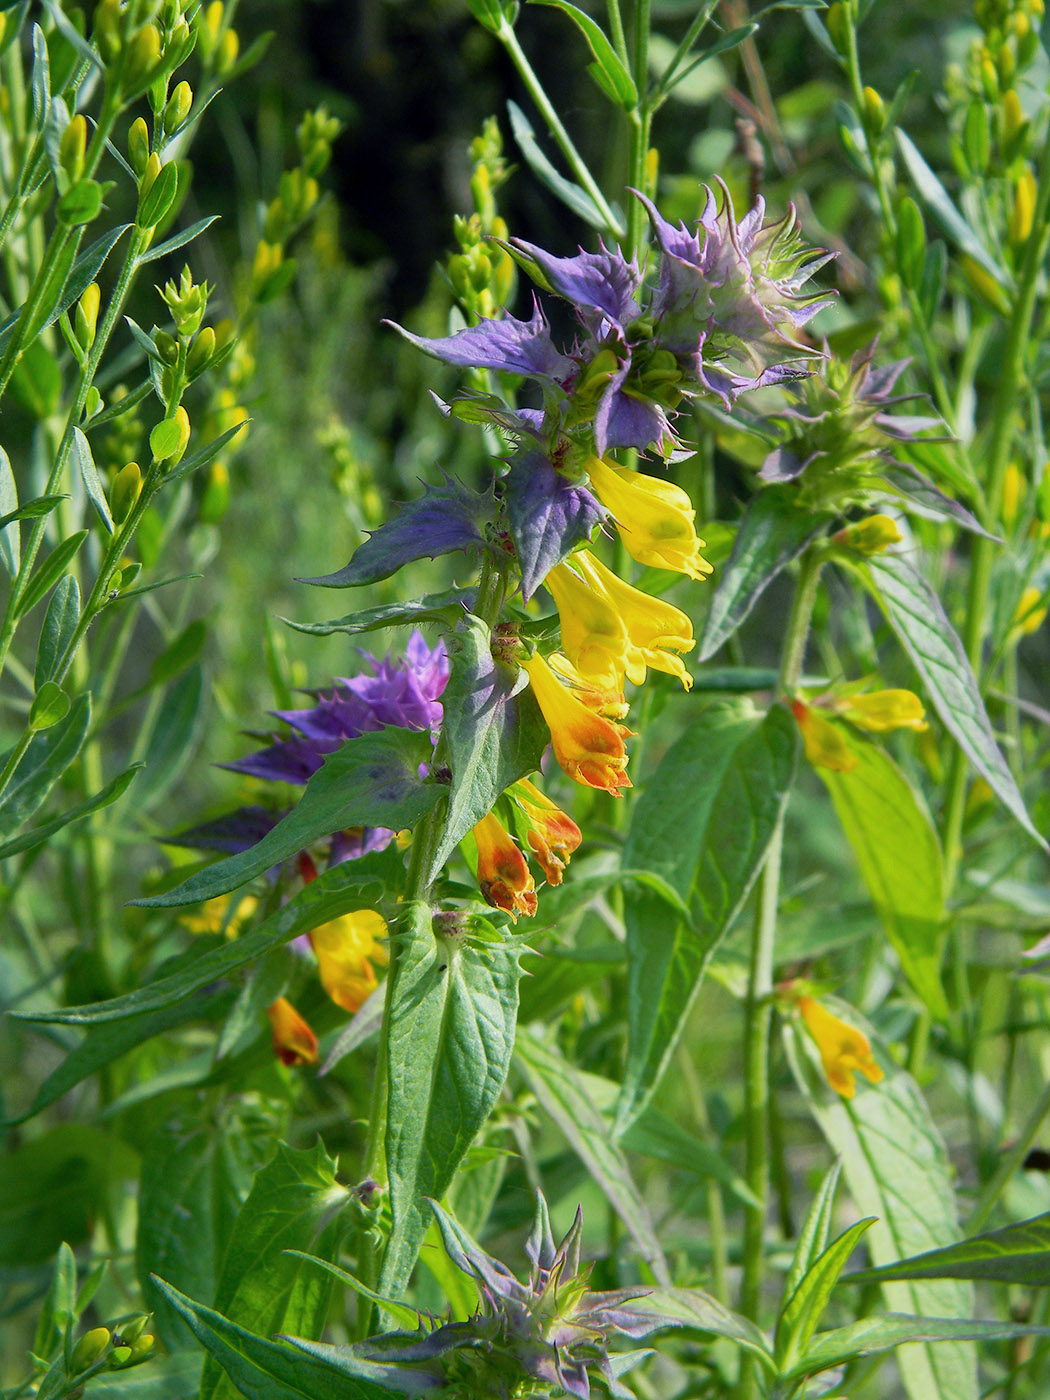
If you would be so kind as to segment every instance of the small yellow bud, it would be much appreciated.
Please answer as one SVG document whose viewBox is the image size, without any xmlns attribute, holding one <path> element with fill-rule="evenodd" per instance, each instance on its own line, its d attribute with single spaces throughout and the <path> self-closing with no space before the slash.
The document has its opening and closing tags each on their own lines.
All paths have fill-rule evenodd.
<svg viewBox="0 0 1050 1400">
<path fill-rule="evenodd" d="M 982 778 L 978 778 L 971 784 L 964 807 L 964 816 L 970 818 L 994 802 L 994 794 L 988 782 Z"/>
<path fill-rule="evenodd" d="M 209 41 L 214 45 L 217 41 L 223 18 L 224 10 L 222 0 L 212 0 L 204 12 L 204 25 Z"/>
<path fill-rule="evenodd" d="M 225 31 L 220 42 L 218 57 L 216 65 L 217 71 L 221 74 L 227 74 L 235 63 L 239 52 L 239 38 L 236 31 L 231 28 Z"/>
<path fill-rule="evenodd" d="M 881 553 L 891 545 L 901 542 L 903 538 L 895 520 L 886 514 L 880 513 L 849 525 L 832 536 L 832 542 L 867 556 Z"/>
<path fill-rule="evenodd" d="M 83 1334 L 74 1345 L 70 1362 L 72 1374 L 77 1375 L 90 1369 L 104 1354 L 111 1341 L 111 1333 L 107 1327 L 97 1327 Z"/>
<path fill-rule="evenodd" d="M 150 23 L 143 26 L 135 35 L 130 43 L 124 73 L 125 86 L 128 91 L 135 92 L 147 84 L 161 60 L 162 49 L 160 34 L 155 24 Z"/>
<path fill-rule="evenodd" d="M 113 519 L 119 525 L 130 515 L 141 493 L 142 475 L 138 464 L 130 461 L 117 473 L 110 491 L 110 508 Z"/>
<path fill-rule="evenodd" d="M 165 107 L 163 123 L 165 134 L 169 136 L 186 122 L 192 108 L 193 98 L 192 90 L 188 82 L 182 80 L 174 89 Z"/>
<path fill-rule="evenodd" d="M 207 524 L 216 524 L 220 522 L 228 509 L 230 497 L 229 472 L 225 463 L 220 457 L 211 464 L 206 485 L 200 499 L 198 515 L 201 522 Z"/>
<path fill-rule="evenodd" d="M 828 33 L 837 52 L 844 57 L 849 51 L 849 36 L 851 24 L 847 6 L 844 0 L 836 0 L 827 13 L 825 20 Z"/>
<path fill-rule="evenodd" d="M 1011 211 L 1009 231 L 1011 240 L 1015 245 L 1023 245 L 1028 239 L 1032 230 L 1036 198 L 1036 183 L 1034 175 L 1030 169 L 1026 169 L 1015 184 L 1013 206 Z"/>
<path fill-rule="evenodd" d="M 142 117 L 138 117 L 131 125 L 128 136 L 128 147 L 129 161 L 137 176 L 141 179 L 145 172 L 150 155 L 150 142 L 149 133 L 146 122 Z"/>
<path fill-rule="evenodd" d="M 1011 530 L 1016 523 L 1021 505 L 1026 489 L 1025 477 L 1016 463 L 1012 462 L 1007 465 L 1003 480 L 1001 511 L 1000 512 L 1002 524 L 1006 530 Z"/>
<path fill-rule="evenodd" d="M 1047 615 L 1046 596 L 1045 591 L 1035 586 L 1029 586 L 1023 591 L 1013 618 L 1010 634 L 1011 639 L 1016 640 L 1025 635 L 1031 635 L 1040 628 Z"/>
<path fill-rule="evenodd" d="M 1025 120 L 1017 90 L 1011 87 L 1005 94 L 1002 101 L 1004 138 L 1008 145 L 1020 130 Z"/>
<path fill-rule="evenodd" d="M 78 343 L 86 350 L 90 349 L 95 339 L 100 302 L 100 290 L 98 284 L 93 282 L 83 292 L 78 302 L 75 314 L 75 332 Z"/>
<path fill-rule="evenodd" d="M 1008 315 L 1011 309 L 1009 296 L 997 280 L 980 264 L 968 254 L 964 254 L 961 260 L 961 264 L 964 275 L 973 290 L 999 314 Z"/>
<path fill-rule="evenodd" d="M 163 168 L 160 156 L 153 152 L 148 157 L 139 182 L 139 189 L 140 203 L 145 199 Z"/>
<path fill-rule="evenodd" d="M 121 0 L 101 0 L 94 11 L 94 36 L 100 52 L 105 62 L 110 63 L 119 55 L 122 42 Z"/>
<path fill-rule="evenodd" d="M 87 141 L 87 127 L 85 117 L 80 113 L 71 118 L 61 136 L 59 148 L 59 162 L 71 184 L 75 184 L 83 175 Z"/>
<path fill-rule="evenodd" d="M 870 86 L 865 86 L 863 90 L 864 120 L 869 133 L 874 136 L 882 135 L 886 125 L 886 113 L 884 101 L 878 92 Z"/>
<path fill-rule="evenodd" d="M 210 325 L 202 328 L 196 337 L 187 354 L 186 367 L 187 376 L 192 380 L 205 370 L 216 351 L 216 337 L 214 329 Z"/>
<path fill-rule="evenodd" d="M 982 89 L 986 98 L 990 102 L 997 101 L 999 94 L 999 83 L 997 69 L 986 49 L 982 56 L 980 64 L 980 77 Z"/>
<path fill-rule="evenodd" d="M 254 281 L 261 283 L 269 277 L 279 268 L 283 258 L 283 252 L 279 245 L 260 240 L 254 256 L 252 272 Z"/>
</svg>

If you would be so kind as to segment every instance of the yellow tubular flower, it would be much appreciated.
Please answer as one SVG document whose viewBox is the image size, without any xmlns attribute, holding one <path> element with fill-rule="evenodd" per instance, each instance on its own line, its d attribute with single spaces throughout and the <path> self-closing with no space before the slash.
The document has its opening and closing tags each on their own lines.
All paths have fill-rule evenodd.
<svg viewBox="0 0 1050 1400">
<path fill-rule="evenodd" d="M 317 1059 L 318 1042 L 314 1032 L 286 998 L 281 997 L 269 1006 L 267 1013 L 273 1032 L 273 1049 L 282 1063 L 291 1067 L 315 1063 Z"/>
<path fill-rule="evenodd" d="M 875 733 L 885 733 L 904 728 L 919 732 L 927 728 L 923 704 L 915 693 L 902 689 L 889 689 L 844 697 L 835 705 L 835 709 L 845 719 L 858 728 Z"/>
<path fill-rule="evenodd" d="M 808 761 L 815 766 L 839 772 L 851 772 L 857 765 L 857 760 L 837 728 L 811 707 L 796 699 L 791 706 L 803 738 L 805 755 Z"/>
<path fill-rule="evenodd" d="M 227 938 L 235 938 L 245 931 L 258 907 L 258 900 L 252 895 L 237 896 L 218 896 L 204 902 L 196 914 L 182 916 L 180 923 L 191 932 L 197 934 L 215 934 L 224 932 Z"/>
<path fill-rule="evenodd" d="M 624 623 L 606 592 L 590 585 L 590 580 L 579 572 L 581 555 L 572 558 L 573 568 L 563 562 L 548 572 L 544 583 L 558 608 L 563 648 L 580 674 L 602 689 L 622 690 L 627 663 L 628 637 Z"/>
<path fill-rule="evenodd" d="M 687 691 L 691 688 L 692 679 L 676 653 L 690 650 L 694 645 L 691 621 L 681 610 L 626 583 L 587 551 L 581 551 L 573 560 L 578 561 L 582 572 L 595 589 L 602 590 L 623 622 L 627 632 L 626 676 L 632 683 L 641 684 L 645 679 L 647 667 L 676 676 Z"/>
<path fill-rule="evenodd" d="M 556 758 L 567 775 L 583 784 L 608 791 L 617 797 L 619 788 L 632 786 L 625 772 L 627 761 L 624 736 L 630 732 L 622 726 L 598 714 L 559 681 L 544 658 L 538 652 L 522 665 L 529 677 L 537 702 L 549 727 Z"/>
<path fill-rule="evenodd" d="M 697 537 L 694 527 L 695 512 L 687 494 L 675 484 L 607 463 L 603 459 L 591 458 L 587 467 L 592 488 L 601 502 L 612 513 L 627 552 L 640 563 L 683 573 L 697 580 L 713 572 L 712 566 L 698 554 L 704 542 Z"/>
<path fill-rule="evenodd" d="M 478 851 L 477 877 L 482 897 L 492 906 L 508 912 L 515 921 L 520 913 L 530 917 L 536 914 L 537 902 L 534 883 L 523 853 L 493 813 L 489 814 L 472 829 Z"/>
<path fill-rule="evenodd" d="M 627 715 L 629 708 L 621 687 L 603 687 L 596 684 L 592 679 L 584 677 L 562 653 L 552 653 L 548 660 L 549 666 L 587 708 L 610 719 L 619 720 Z"/>
<path fill-rule="evenodd" d="M 385 965 L 388 960 L 387 950 L 381 941 L 387 937 L 387 924 L 375 910 L 365 909 L 341 916 L 311 931 L 309 937 L 318 962 L 320 979 L 327 994 L 337 1005 L 352 1013 L 357 1011 L 377 985 L 373 963 Z"/>
<path fill-rule="evenodd" d="M 525 815 L 529 823 L 526 839 L 551 886 L 561 884 L 562 875 L 571 855 L 580 846 L 582 835 L 576 823 L 528 780 L 520 779 L 510 790 L 511 796 Z"/>
<path fill-rule="evenodd" d="M 812 997 L 801 997 L 798 1002 L 799 1011 L 820 1052 L 823 1067 L 831 1088 L 847 1099 L 855 1096 L 855 1073 L 859 1072 L 873 1085 L 884 1079 L 884 1072 L 873 1057 L 869 1040 L 863 1033 L 834 1015 Z"/>
</svg>

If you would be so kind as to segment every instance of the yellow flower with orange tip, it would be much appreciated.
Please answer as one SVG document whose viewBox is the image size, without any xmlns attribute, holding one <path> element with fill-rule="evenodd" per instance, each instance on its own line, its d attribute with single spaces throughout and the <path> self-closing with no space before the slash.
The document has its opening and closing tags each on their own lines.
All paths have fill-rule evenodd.
<svg viewBox="0 0 1050 1400">
<path fill-rule="evenodd" d="M 495 815 L 491 812 L 472 828 L 478 854 L 477 877 L 482 897 L 492 906 L 508 912 L 515 921 L 519 913 L 531 917 L 536 913 L 537 901 L 534 882 L 523 853 Z"/>
<path fill-rule="evenodd" d="M 583 704 L 598 714 L 614 720 L 623 719 L 629 711 L 629 707 L 621 687 L 605 687 L 597 685 L 592 678 L 584 677 L 562 653 L 552 653 L 548 659 L 549 666 L 559 679 L 564 682 Z"/>
<path fill-rule="evenodd" d="M 291 1067 L 315 1063 L 317 1059 L 318 1045 L 316 1036 L 308 1024 L 285 997 L 281 997 L 269 1006 L 267 1013 L 273 1031 L 273 1049 L 282 1063 Z"/>
<path fill-rule="evenodd" d="M 548 573 L 545 582 L 559 609 L 563 647 L 581 674 L 601 686 L 622 688 L 625 675 L 634 685 L 644 682 L 648 667 L 677 676 L 687 691 L 693 682 L 676 652 L 688 651 L 694 645 L 691 622 L 681 610 L 626 583 L 584 549 Z"/>
<path fill-rule="evenodd" d="M 927 729 L 924 707 L 918 696 L 905 689 L 888 689 L 838 698 L 834 705 L 834 711 L 856 727 L 874 733 L 886 733 L 905 728 L 919 733 Z"/>
<path fill-rule="evenodd" d="M 857 765 L 857 760 L 837 728 L 825 719 L 815 708 L 795 699 L 791 707 L 802 735 L 806 758 L 812 765 L 838 772 L 851 772 Z"/>
<path fill-rule="evenodd" d="M 550 729 L 555 756 L 566 774 L 578 782 L 619 795 L 618 788 L 632 786 L 625 772 L 627 760 L 624 738 L 629 732 L 624 726 L 605 718 L 582 701 L 576 692 L 562 685 L 544 658 L 537 651 L 533 657 L 521 663 L 529 677 L 536 700 Z"/>
<path fill-rule="evenodd" d="M 580 829 L 572 819 L 527 779 L 521 779 L 508 790 L 511 797 L 525 815 L 529 824 L 526 833 L 526 839 L 549 884 L 553 886 L 561 883 L 562 875 L 571 855 L 579 846 L 582 840 Z"/>
<path fill-rule="evenodd" d="M 591 458 L 586 466 L 595 495 L 614 517 L 626 550 L 637 562 L 682 573 L 699 581 L 712 572 L 712 566 L 698 554 L 705 543 L 697 537 L 694 526 L 695 512 L 687 494 L 676 484 L 608 463 L 603 459 Z"/>
<path fill-rule="evenodd" d="M 819 1050 L 824 1070 L 830 1087 L 843 1097 L 852 1099 L 856 1092 L 855 1073 L 860 1073 L 873 1085 L 884 1079 L 884 1072 L 875 1060 L 867 1036 L 829 1011 L 812 997 L 804 996 L 798 999 L 798 1007 L 804 1021 Z"/>
<path fill-rule="evenodd" d="M 386 921 L 372 909 L 363 909 L 332 920 L 310 931 L 309 938 L 318 962 L 320 979 L 327 994 L 337 1005 L 352 1013 L 357 1011 L 377 985 L 373 963 L 386 964 L 389 956 L 382 942 L 388 934 Z"/>
</svg>

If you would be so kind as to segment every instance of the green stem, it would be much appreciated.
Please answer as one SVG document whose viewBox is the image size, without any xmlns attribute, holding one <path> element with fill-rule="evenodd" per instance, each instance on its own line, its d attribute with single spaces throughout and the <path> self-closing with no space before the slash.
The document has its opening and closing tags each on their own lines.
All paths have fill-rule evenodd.
<svg viewBox="0 0 1050 1400">
<path fill-rule="evenodd" d="M 607 0 L 607 11 L 611 41 L 616 52 L 624 66 L 628 66 L 629 61 L 619 0 Z"/>
<path fill-rule="evenodd" d="M 649 95 L 649 78 L 648 74 L 651 13 L 651 0 L 635 0 L 633 44 L 633 77 L 638 94 L 637 105 L 630 114 L 628 163 L 630 187 L 646 194 L 652 194 L 647 177 L 647 161 L 650 139 L 653 110 Z M 638 200 L 631 199 L 627 209 L 627 231 L 625 253 L 631 258 L 643 248 L 645 236 L 645 210 Z"/>
<path fill-rule="evenodd" d="M 1038 284 L 1050 240 L 1050 134 L 1048 130 L 1041 155 L 1034 218 L 1020 268 L 1015 304 L 1007 330 L 987 451 L 986 509 L 982 524 L 993 534 L 1001 513 L 1004 480 L 1017 427 L 1017 407 L 1023 386 Z M 970 661 L 979 677 L 996 541 L 983 535 L 974 538 L 963 641 Z M 946 890 L 951 892 L 957 872 L 969 766 L 964 754 L 957 747 L 952 756 L 944 830 Z"/>
<path fill-rule="evenodd" d="M 1005 1188 L 1022 1163 L 1043 1121 L 1050 1109 L 1050 1082 L 1044 1088 L 1019 1136 L 1002 1159 L 998 1167 L 981 1192 L 974 1209 L 966 1223 L 967 1235 L 978 1233 L 986 1223 Z"/>
<path fill-rule="evenodd" d="M 769 1050 L 773 1008 L 774 955 L 783 841 L 783 814 L 773 831 L 762 872 L 753 934 L 745 1016 L 745 1103 L 746 1181 L 760 1204 L 745 1214 L 740 1310 L 755 1321 L 759 1318 L 764 1267 L 764 1238 L 769 1196 L 768 1104 L 769 1100 Z M 804 555 L 785 634 L 778 679 L 778 694 L 787 696 L 799 682 L 824 554 L 818 547 L 811 547 Z M 757 1393 L 757 1375 L 749 1361 L 741 1366 L 740 1398 L 751 1397 Z"/>
<path fill-rule="evenodd" d="M 581 187 L 589 195 L 609 232 L 618 238 L 624 237 L 624 229 L 612 210 L 579 153 L 521 47 L 511 25 L 503 21 L 497 35 L 508 53 L 538 110 Z"/>
<path fill-rule="evenodd" d="M 33 738 L 33 731 L 26 729 L 21 736 L 11 751 L 0 775 L 0 797 L 1 797 L 27 750 Z"/>
</svg>

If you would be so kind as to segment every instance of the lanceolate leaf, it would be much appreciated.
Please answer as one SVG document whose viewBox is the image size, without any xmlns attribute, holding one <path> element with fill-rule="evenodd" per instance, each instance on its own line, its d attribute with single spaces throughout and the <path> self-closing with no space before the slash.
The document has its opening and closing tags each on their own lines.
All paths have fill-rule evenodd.
<svg viewBox="0 0 1050 1400">
<path fill-rule="evenodd" d="M 738 628 L 772 580 L 794 559 L 798 557 L 831 517 L 815 517 L 813 512 L 796 509 L 788 489 L 770 486 L 756 495 L 742 517 L 732 552 L 714 593 L 699 643 L 697 662 L 703 662 L 713 655 Z"/>
<path fill-rule="evenodd" d="M 566 0 L 534 0 L 534 2 L 550 5 L 563 10 L 576 24 L 587 40 L 595 59 L 595 81 L 612 99 L 626 111 L 631 110 L 638 100 L 638 92 L 634 82 L 624 65 L 615 53 L 609 40 L 598 24 L 586 14 Z"/>
<path fill-rule="evenodd" d="M 607 221 L 589 194 L 578 185 L 562 176 L 552 164 L 538 144 L 534 131 L 523 111 L 515 102 L 508 100 L 507 106 L 514 137 L 526 161 L 538 179 L 568 207 L 592 227 L 605 231 L 608 227 Z M 618 238 L 622 238 L 625 232 L 622 226 L 609 230 Z"/>
<path fill-rule="evenodd" d="M 668 1282 L 667 1268 L 644 1201 L 633 1181 L 623 1152 L 614 1140 L 608 1121 L 593 1104 L 583 1079 L 577 1070 L 562 1057 L 556 1049 L 525 1030 L 519 1030 L 516 1045 L 517 1060 L 539 1102 L 565 1135 L 573 1149 L 588 1168 L 661 1282 Z"/>
<path fill-rule="evenodd" d="M 866 1236 L 875 1265 L 888 1264 L 922 1251 L 957 1243 L 959 1236 L 950 1166 L 944 1146 L 914 1079 L 895 1064 L 872 1030 L 864 1026 L 886 1076 L 877 1086 L 861 1088 L 853 1101 L 842 1098 L 825 1085 L 816 1046 L 796 1022 L 784 1027 L 793 1072 L 831 1149 L 842 1158 L 843 1174 L 857 1211 L 879 1217 Z M 964 1339 L 933 1346 L 909 1347 L 899 1355 L 900 1370 L 910 1400 L 976 1400 L 977 1386 L 974 1347 Z M 973 1286 L 956 1281 L 928 1282 L 886 1282 L 882 1288 L 888 1306 L 927 1319 L 965 1319 L 973 1315 Z"/>
<path fill-rule="evenodd" d="M 415 903 L 404 906 L 393 933 L 396 940 L 387 1045 L 389 1094 L 386 1147 L 392 1226 L 378 1287 L 380 1293 L 397 1298 L 406 1286 L 432 1215 L 424 1197 L 440 1198 L 447 1190 L 456 1169 L 489 1114 L 505 1082 L 514 1042 L 520 972 L 518 950 L 500 947 L 481 949 L 455 934 L 447 939 L 434 936 L 429 905 Z"/>
<path fill-rule="evenodd" d="M 34 737 L 0 800 L 0 836 L 10 836 L 41 804 L 56 781 L 77 756 L 87 734 L 91 712 L 90 697 L 85 694 L 76 699 L 64 718 L 49 729 Z"/>
<path fill-rule="evenodd" d="M 645 1107 L 679 1038 L 709 957 L 736 917 L 762 864 L 793 780 L 798 744 L 795 722 L 785 708 L 777 705 L 761 720 L 746 704 L 727 704 L 707 709 L 668 752 L 635 805 L 623 857 L 625 867 L 646 869 L 662 877 L 683 902 L 692 898 L 693 922 L 688 928 L 660 895 L 633 883 L 625 888 L 624 910 L 628 952 L 628 1054 L 617 1126 L 619 1132 Z"/>
<path fill-rule="evenodd" d="M 420 780 L 417 769 L 431 758 L 430 735 L 405 729 L 389 728 L 348 740 L 343 747 L 326 758 L 321 769 L 309 780 L 298 806 L 252 849 L 228 857 L 162 894 L 134 902 L 150 907 L 169 907 L 198 902 L 236 889 L 316 840 L 351 826 L 380 825 L 396 830 L 412 826 L 435 804 L 443 788 Z"/>
<path fill-rule="evenodd" d="M 820 766 L 815 769 L 826 785 L 886 933 L 911 984 L 935 1017 L 946 1018 L 948 1009 L 939 976 L 945 929 L 943 874 L 940 845 L 929 816 L 900 769 L 885 752 L 873 744 L 856 742 L 848 744 L 857 766 L 848 772 L 836 772 Z"/>
<path fill-rule="evenodd" d="M 979 686 L 963 647 L 930 584 L 901 555 L 887 554 L 869 561 L 866 577 L 898 638 L 922 677 L 930 702 L 973 765 L 1020 824 L 1042 844 L 1046 844 L 1032 823 L 1014 778 L 999 750 L 981 696 Z"/>
<path fill-rule="evenodd" d="M 224 1318 L 220 1313 L 188 1298 L 157 1277 L 154 1286 L 186 1324 L 210 1357 L 216 1360 L 239 1391 L 250 1400 L 386 1400 L 389 1391 L 376 1381 L 382 1381 L 384 1368 L 372 1362 L 359 1361 L 352 1375 L 350 1359 L 338 1370 L 285 1344 L 258 1337 Z M 417 1390 L 432 1388 L 430 1375 L 420 1375 Z"/>
<path fill-rule="evenodd" d="M 451 673 L 443 698 L 443 733 L 452 777 L 442 837 L 431 862 L 430 879 L 435 877 L 457 845 L 476 823 L 490 812 L 497 798 L 512 783 L 538 768 L 549 736 L 523 671 L 493 658 L 489 629 L 478 618 L 468 615 L 448 641 Z"/>
<path fill-rule="evenodd" d="M 78 623 L 80 614 L 80 593 L 76 577 L 68 574 L 59 584 L 51 598 L 42 627 L 38 646 L 34 677 L 34 685 L 37 690 L 47 681 L 53 679 L 60 659 L 71 639 Z"/>
<path fill-rule="evenodd" d="M 279 945 L 330 920 L 382 898 L 391 868 L 389 851 L 346 862 L 322 873 L 253 931 L 209 952 L 187 957 L 184 964 L 175 971 L 122 996 L 97 1003 L 22 1014 L 19 1019 L 52 1023 L 91 1025 L 116 1021 L 169 1005 L 214 982 Z"/>
<path fill-rule="evenodd" d="M 328 622 L 304 623 L 283 619 L 287 625 L 298 631 L 313 635 L 328 635 L 339 632 L 355 635 L 391 626 L 418 625 L 422 623 L 435 622 L 453 626 L 473 602 L 473 591 L 454 589 L 444 593 L 429 595 L 410 603 L 396 603 L 358 611 Z"/>
<path fill-rule="evenodd" d="M 922 1348 L 933 1357 L 959 1350 L 973 1350 L 962 1345 L 969 1342 L 999 1340 L 1028 1335 L 1049 1335 L 1049 1328 L 952 1317 L 927 1317 L 890 1313 L 881 1316 L 862 1319 L 854 1323 L 817 1335 L 804 1357 L 784 1375 L 785 1381 L 807 1376 L 839 1366 L 870 1353 L 900 1347 L 907 1343 L 940 1343 Z M 909 1393 L 926 1395 L 932 1400 L 955 1400 L 956 1394 L 974 1394 L 974 1390 L 960 1392 L 947 1388 L 916 1391 L 909 1385 Z M 902 1369 L 910 1367 L 910 1360 L 918 1349 L 913 1347 L 901 1354 Z"/>
<path fill-rule="evenodd" d="M 349 1199 L 348 1189 L 335 1183 L 335 1163 L 320 1144 L 300 1152 L 280 1143 L 272 1160 L 259 1171 L 233 1226 L 215 1296 L 216 1308 L 230 1321 L 255 1334 L 267 1336 L 285 1331 L 316 1339 L 323 1327 L 332 1288 L 332 1278 L 300 1257 L 283 1253 L 287 1250 L 311 1251 L 322 1258 L 333 1258 L 341 1229 L 337 1216 Z M 200 1400 L 233 1400 L 237 1393 L 214 1359 L 208 1358 L 202 1378 Z M 329 1217 L 333 1218 L 332 1228 L 324 1228 Z"/>
<path fill-rule="evenodd" d="M 774 1368 L 773 1358 L 765 1335 L 752 1321 L 734 1313 L 716 1300 L 698 1289 L 676 1288 L 659 1288 L 647 1294 L 644 1301 L 647 1310 L 666 1316 L 674 1324 L 717 1336 L 726 1337 L 755 1356 L 771 1372 Z"/>
<path fill-rule="evenodd" d="M 955 1278 L 996 1281 L 1037 1286 L 1050 1286 L 1050 1212 L 1039 1216 L 892 1264 L 848 1274 L 843 1281 L 857 1282 L 925 1278 Z"/>
<path fill-rule="evenodd" d="M 806 1272 L 781 1313 L 776 1329 L 776 1354 L 779 1366 L 788 1370 L 800 1353 L 804 1353 L 826 1307 L 842 1269 L 862 1236 L 875 1221 L 870 1218 L 858 1222 L 849 1228 L 824 1250 Z"/>
</svg>

